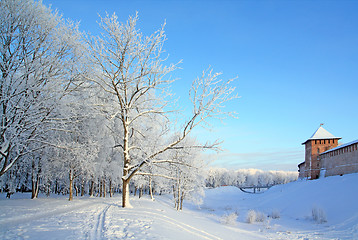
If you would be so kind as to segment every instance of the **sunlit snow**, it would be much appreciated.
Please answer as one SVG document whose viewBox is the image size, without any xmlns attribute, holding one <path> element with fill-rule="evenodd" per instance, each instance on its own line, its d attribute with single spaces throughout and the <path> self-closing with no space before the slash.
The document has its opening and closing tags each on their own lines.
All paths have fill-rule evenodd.
<svg viewBox="0 0 358 240">
<path fill-rule="evenodd" d="M 206 189 L 206 195 L 202 205 L 198 206 L 188 203 L 184 207 L 184 211 L 176 211 L 173 207 L 172 196 L 168 195 L 162 196 L 157 195 L 155 201 L 151 201 L 148 197 L 137 198 L 131 196 L 133 209 L 123 209 L 120 203 L 121 199 L 119 194 L 112 198 L 100 198 L 78 197 L 71 202 L 67 201 L 67 196 L 52 195 L 49 199 L 43 196 L 35 200 L 30 200 L 28 194 L 14 194 L 10 200 L 5 199 L 5 194 L 1 194 L 0 207 L 0 239 L 358 239 L 358 206 L 356 202 L 358 195 L 356 184 L 358 180 L 358 173 L 344 176 L 337 176 L 311 181 L 298 181 L 288 184 L 275 186 L 261 194 L 249 194 L 241 192 L 238 188 L 229 186 L 210 189 Z M 263 222 L 247 223 L 247 213 L 252 209 L 258 213 L 263 213 Z M 326 220 L 321 223 L 314 220 L 312 216 L 312 209 L 320 209 L 325 215 Z"/>
</svg>

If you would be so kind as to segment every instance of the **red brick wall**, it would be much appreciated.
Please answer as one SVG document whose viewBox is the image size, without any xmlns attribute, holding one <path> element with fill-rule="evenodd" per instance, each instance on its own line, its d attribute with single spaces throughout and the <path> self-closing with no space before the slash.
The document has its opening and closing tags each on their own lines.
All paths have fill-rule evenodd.
<svg viewBox="0 0 358 240">
<path fill-rule="evenodd" d="M 310 140 L 305 143 L 305 163 L 307 175 L 306 177 L 311 178 L 309 179 L 314 179 L 318 178 L 320 174 L 321 164 L 318 158 L 319 154 L 333 148 L 338 146 L 338 139 L 323 139 L 321 140 Z"/>
<path fill-rule="evenodd" d="M 327 153 L 321 155 L 320 157 L 322 164 L 322 168 L 326 169 L 325 176 L 342 175 L 352 173 L 358 173 L 358 142 L 353 144 L 349 145 Z"/>
</svg>

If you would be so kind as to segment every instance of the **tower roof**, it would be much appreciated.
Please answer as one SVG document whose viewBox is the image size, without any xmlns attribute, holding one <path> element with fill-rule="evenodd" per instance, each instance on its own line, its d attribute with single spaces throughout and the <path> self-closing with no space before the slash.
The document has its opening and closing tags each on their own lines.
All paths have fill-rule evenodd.
<svg viewBox="0 0 358 240">
<path fill-rule="evenodd" d="M 310 138 L 303 143 L 301 144 L 305 144 L 308 141 L 312 140 L 316 140 L 321 139 L 319 140 L 326 139 L 341 139 L 340 137 L 336 137 L 322 127 L 322 124 L 313 134 Z"/>
</svg>

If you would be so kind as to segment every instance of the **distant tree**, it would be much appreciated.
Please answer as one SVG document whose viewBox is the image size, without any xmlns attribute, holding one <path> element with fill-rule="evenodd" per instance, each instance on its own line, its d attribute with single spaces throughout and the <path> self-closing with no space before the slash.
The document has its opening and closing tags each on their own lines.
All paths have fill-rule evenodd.
<svg viewBox="0 0 358 240">
<path fill-rule="evenodd" d="M 297 180 L 298 174 L 297 172 L 281 171 L 264 171 L 257 169 L 246 169 L 232 170 L 221 168 L 217 168 L 212 167 L 208 171 L 206 179 L 206 186 L 211 187 L 216 187 L 225 185 L 232 186 L 242 187 L 249 186 L 255 186 L 259 185 L 261 186 L 272 185 L 283 184 Z"/>
<path fill-rule="evenodd" d="M 169 175 L 173 177 L 172 181 L 175 206 L 177 210 L 182 210 L 183 206 L 183 201 L 186 199 L 191 199 L 200 204 L 201 197 L 204 193 L 205 181 L 205 174 L 204 170 L 207 166 L 201 155 L 201 149 L 190 147 L 197 145 L 193 139 L 188 138 L 179 145 L 184 147 L 180 150 L 171 151 L 171 157 L 169 157 L 175 161 L 169 165 L 171 166 L 170 170 L 171 170 Z M 182 145 L 188 145 L 186 147 Z"/>
</svg>

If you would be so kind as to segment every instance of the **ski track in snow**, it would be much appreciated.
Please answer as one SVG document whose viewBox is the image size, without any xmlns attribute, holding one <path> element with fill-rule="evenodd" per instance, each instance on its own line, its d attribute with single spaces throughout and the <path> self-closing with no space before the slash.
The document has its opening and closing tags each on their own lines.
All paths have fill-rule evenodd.
<svg viewBox="0 0 358 240">
<path fill-rule="evenodd" d="M 90 236 L 90 239 L 101 239 L 103 238 L 103 234 L 105 229 L 104 228 L 104 224 L 106 216 L 107 211 L 108 211 L 111 206 L 112 205 L 107 205 L 109 206 L 106 206 L 102 209 L 101 210 L 99 214 L 97 215 L 95 223 L 93 226 L 92 233 Z"/>
<path fill-rule="evenodd" d="M 189 225 L 172 218 L 154 212 L 131 209 L 124 209 L 116 204 L 110 204 L 106 206 L 103 206 L 101 210 L 97 211 L 97 215 L 93 221 L 91 233 L 85 235 L 89 235 L 89 239 L 161 239 L 165 239 L 165 237 L 151 233 L 150 234 L 150 229 L 154 221 L 158 223 L 162 226 L 168 224 L 173 226 L 177 229 L 184 231 L 198 239 L 218 240 L 222 239 L 202 230 Z M 134 215 L 136 218 L 132 219 Z"/>
</svg>

